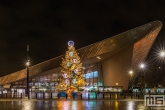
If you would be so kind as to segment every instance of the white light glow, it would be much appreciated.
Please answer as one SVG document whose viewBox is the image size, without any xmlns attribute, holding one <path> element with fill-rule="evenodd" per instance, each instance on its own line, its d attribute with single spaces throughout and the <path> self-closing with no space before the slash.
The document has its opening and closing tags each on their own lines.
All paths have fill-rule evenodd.
<svg viewBox="0 0 165 110">
<path fill-rule="evenodd" d="M 30 64 L 29 60 L 26 64 L 28 67 Z"/>
<path fill-rule="evenodd" d="M 100 59 L 102 58 L 98 56 L 95 58 Z"/>
<path fill-rule="evenodd" d="M 130 69 L 129 74 L 132 75 L 133 73 L 132 69 L 131 71 Z"/>
<path fill-rule="evenodd" d="M 164 59 L 165 55 L 165 51 L 161 51 L 163 52 L 160 52 L 160 57 L 163 57 Z"/>
<path fill-rule="evenodd" d="M 145 64 L 143 63 L 141 63 L 140 66 L 141 69 L 144 69 L 145 68 Z"/>
</svg>

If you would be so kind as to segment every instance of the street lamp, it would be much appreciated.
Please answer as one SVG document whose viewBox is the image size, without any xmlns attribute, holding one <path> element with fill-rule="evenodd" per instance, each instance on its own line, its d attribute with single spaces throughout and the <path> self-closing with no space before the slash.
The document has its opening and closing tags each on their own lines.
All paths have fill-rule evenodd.
<svg viewBox="0 0 165 110">
<path fill-rule="evenodd" d="M 29 92 L 29 69 L 30 63 L 30 59 L 28 55 L 29 49 L 29 45 L 27 45 L 27 60 L 26 64 L 27 76 L 27 89 L 26 93 L 28 97 L 28 101 L 30 99 Z"/>
<path fill-rule="evenodd" d="M 30 99 L 29 96 L 29 70 L 30 60 L 27 60 L 26 65 L 27 77 L 27 89 L 26 93 L 28 97 L 28 99 Z"/>
<path fill-rule="evenodd" d="M 134 75 L 133 74 L 133 71 L 131 69 L 129 72 L 130 76 Z"/>
<path fill-rule="evenodd" d="M 165 51 L 163 49 L 159 54 L 160 57 L 163 61 L 165 57 Z M 161 74 L 163 72 L 164 68 L 164 60 L 162 63 L 162 69 L 160 68 L 158 69 L 161 69 Z M 164 85 L 164 81 L 163 79 L 163 83 Z"/>
<path fill-rule="evenodd" d="M 160 57 L 163 58 L 165 57 L 165 51 L 161 51 L 160 53 Z"/>
<path fill-rule="evenodd" d="M 30 65 L 30 61 L 29 60 L 26 62 L 26 66 L 29 66 Z"/>
<path fill-rule="evenodd" d="M 145 74 L 144 70 L 146 66 L 144 63 L 141 63 L 139 66 L 142 71 L 143 69 L 144 75 L 144 93 L 145 95 L 146 87 L 145 78 Z"/>
<path fill-rule="evenodd" d="M 131 89 L 131 84 L 133 73 L 133 71 L 131 69 L 129 72 L 130 78 L 130 82 L 129 80 L 130 86 Z"/>
<path fill-rule="evenodd" d="M 140 66 L 141 69 L 144 69 L 145 68 L 145 64 L 143 63 L 141 63 Z"/>
</svg>

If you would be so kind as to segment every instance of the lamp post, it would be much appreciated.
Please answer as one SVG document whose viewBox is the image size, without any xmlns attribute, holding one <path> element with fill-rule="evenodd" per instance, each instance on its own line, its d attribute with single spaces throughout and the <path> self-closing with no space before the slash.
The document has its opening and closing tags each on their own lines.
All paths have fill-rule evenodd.
<svg viewBox="0 0 165 110">
<path fill-rule="evenodd" d="M 130 89 L 131 87 L 131 80 L 132 82 L 133 71 L 131 69 L 129 72 L 130 78 L 130 82 L 129 80 L 130 84 Z"/>
<path fill-rule="evenodd" d="M 145 95 L 146 87 L 145 79 L 145 75 L 144 68 L 145 70 L 145 65 L 146 64 L 142 63 L 138 66 L 140 66 L 140 68 L 144 73 L 144 93 Z"/>
<path fill-rule="evenodd" d="M 27 76 L 27 89 L 26 93 L 28 97 L 28 101 L 30 99 L 29 92 L 29 71 L 30 59 L 28 55 L 29 49 L 29 45 L 27 45 L 27 60 L 26 64 Z"/>
<path fill-rule="evenodd" d="M 164 69 L 164 64 L 165 54 L 165 50 L 162 50 L 159 54 L 160 58 L 163 60 L 162 64 L 163 62 L 161 72 L 162 73 Z M 163 85 L 164 83 L 164 78 L 163 80 Z M 159 69 L 160 69 L 160 68 L 159 67 Z"/>
</svg>

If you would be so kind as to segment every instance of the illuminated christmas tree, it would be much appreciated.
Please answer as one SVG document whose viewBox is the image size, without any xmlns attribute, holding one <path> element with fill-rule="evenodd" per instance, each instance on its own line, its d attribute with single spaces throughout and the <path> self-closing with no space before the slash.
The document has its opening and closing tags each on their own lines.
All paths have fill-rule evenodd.
<svg viewBox="0 0 165 110">
<path fill-rule="evenodd" d="M 61 89 L 68 91 L 66 92 L 71 91 L 76 89 L 77 91 L 79 88 L 80 87 L 84 87 L 85 85 L 85 81 L 84 81 L 82 65 L 80 58 L 77 53 L 74 46 L 74 42 L 73 41 L 69 41 L 68 44 L 68 51 L 66 51 L 65 58 L 62 59 L 62 61 L 60 69 L 62 73 L 62 77 L 59 80 L 59 82 L 58 89 L 63 90 Z"/>
</svg>

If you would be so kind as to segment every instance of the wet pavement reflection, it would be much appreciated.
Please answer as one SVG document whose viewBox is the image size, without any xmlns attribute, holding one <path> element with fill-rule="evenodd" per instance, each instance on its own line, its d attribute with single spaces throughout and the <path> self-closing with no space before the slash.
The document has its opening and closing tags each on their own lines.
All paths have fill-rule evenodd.
<svg viewBox="0 0 165 110">
<path fill-rule="evenodd" d="M 92 100 L 88 101 L 78 100 L 73 101 L 69 100 L 60 100 L 58 101 L 0 101 L 0 110 L 150 110 L 154 108 L 150 107 L 145 107 L 143 101 L 109 101 L 101 101 L 97 100 L 97 101 Z"/>
</svg>

